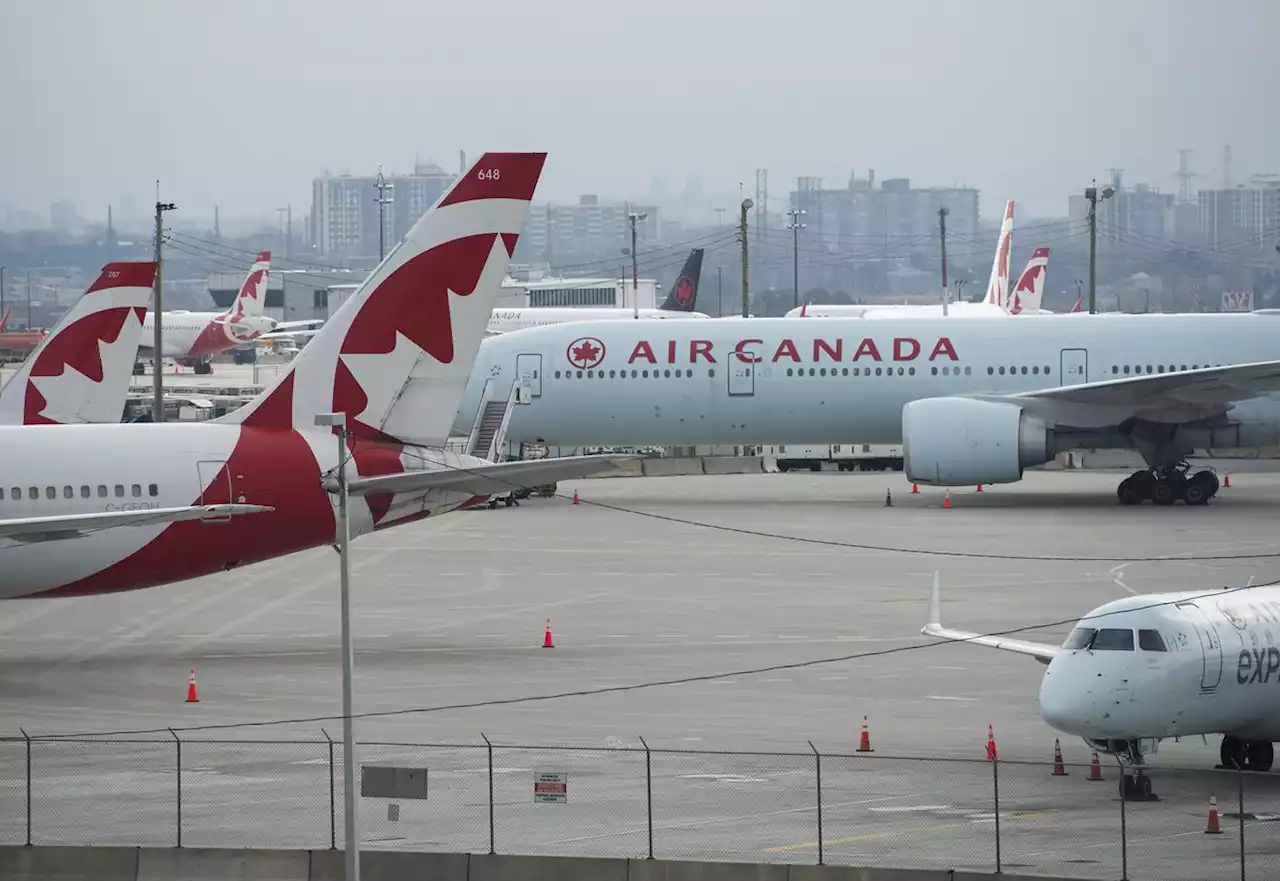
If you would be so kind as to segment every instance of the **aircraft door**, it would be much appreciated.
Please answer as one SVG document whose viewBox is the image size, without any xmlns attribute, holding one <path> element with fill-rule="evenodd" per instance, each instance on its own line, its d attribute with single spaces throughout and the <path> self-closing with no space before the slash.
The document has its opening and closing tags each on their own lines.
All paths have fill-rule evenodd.
<svg viewBox="0 0 1280 881">
<path fill-rule="evenodd" d="M 1223 666 L 1222 647 L 1216 628 L 1205 612 L 1193 603 L 1181 603 L 1176 606 L 1186 613 L 1194 625 L 1202 650 L 1203 662 L 1201 692 L 1214 692 L 1221 681 Z"/>
<path fill-rule="evenodd" d="M 754 396 L 755 376 L 756 364 L 743 362 L 732 356 L 728 366 L 728 395 L 733 396 Z"/>
<path fill-rule="evenodd" d="M 201 489 L 199 505 L 224 504 L 233 502 L 231 476 L 224 460 L 202 460 L 197 462 L 198 478 Z M 203 522 L 226 522 L 230 520 L 230 516 L 203 518 Z"/>
<path fill-rule="evenodd" d="M 522 397 L 540 398 L 542 394 L 542 355 L 537 353 L 522 353 L 517 355 L 516 367 L 517 379 L 522 388 Z"/>
<path fill-rule="evenodd" d="M 1087 349 L 1062 349 L 1060 355 L 1060 385 L 1064 386 L 1081 384 L 1087 382 Z"/>
</svg>

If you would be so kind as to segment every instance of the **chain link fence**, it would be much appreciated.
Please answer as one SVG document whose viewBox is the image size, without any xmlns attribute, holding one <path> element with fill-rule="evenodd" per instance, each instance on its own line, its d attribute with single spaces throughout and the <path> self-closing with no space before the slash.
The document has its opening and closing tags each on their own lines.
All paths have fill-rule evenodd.
<svg viewBox="0 0 1280 881">
<path fill-rule="evenodd" d="M 599 749 L 491 744 L 361 743 L 357 752 L 362 767 L 414 770 L 420 789 L 390 797 L 360 796 L 359 830 L 363 848 L 542 855 L 689 859 L 776 863 L 858 865 L 1051 875 L 1087 879 L 1232 879 L 1280 877 L 1280 776 L 1229 770 L 1155 768 L 1147 772 L 1154 799 L 1121 799 L 1120 781 L 1135 771 L 1105 756 L 1098 765 L 903 757 L 874 752 L 832 755 L 813 748 L 795 752 L 723 752 L 650 749 L 642 742 Z M 343 846 L 342 748 L 327 737 L 310 741 L 187 740 L 177 735 L 152 739 L 0 738 L 0 844 L 336 849 Z"/>
</svg>

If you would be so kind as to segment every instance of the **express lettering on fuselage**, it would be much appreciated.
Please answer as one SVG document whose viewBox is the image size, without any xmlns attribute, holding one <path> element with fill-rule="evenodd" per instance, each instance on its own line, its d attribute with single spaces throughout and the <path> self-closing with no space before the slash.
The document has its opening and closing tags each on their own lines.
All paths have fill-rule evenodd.
<svg viewBox="0 0 1280 881">
<path fill-rule="evenodd" d="M 854 343 L 840 338 L 829 340 L 818 338 L 798 344 L 793 339 L 784 339 L 777 343 L 769 358 L 764 357 L 768 348 L 761 338 L 740 339 L 728 352 L 728 356 L 742 363 L 760 363 L 766 360 L 775 363 L 786 360 L 796 364 L 806 361 L 844 363 L 846 351 L 850 352 L 849 364 L 864 360 L 878 362 L 889 360 L 896 362 L 914 361 L 922 357 L 927 345 L 914 338 L 896 337 L 883 345 L 868 337 Z M 645 340 L 636 342 L 627 360 L 628 365 L 643 361 L 650 364 L 667 363 L 718 363 L 713 340 L 695 339 L 682 344 L 675 340 L 656 343 Z M 959 360 L 953 345 L 948 337 L 940 337 L 928 348 L 927 361 L 933 361 L 944 358 L 954 362 Z"/>
<path fill-rule="evenodd" d="M 1270 647 L 1258 649 L 1245 649 L 1240 652 L 1237 667 L 1237 680 L 1239 684 L 1265 683 L 1271 681 L 1273 674 L 1280 673 L 1280 648 Z"/>
</svg>

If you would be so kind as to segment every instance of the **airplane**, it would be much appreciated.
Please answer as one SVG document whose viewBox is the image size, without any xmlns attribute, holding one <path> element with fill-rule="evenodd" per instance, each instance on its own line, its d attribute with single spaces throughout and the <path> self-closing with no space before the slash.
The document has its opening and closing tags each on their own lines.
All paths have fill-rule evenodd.
<svg viewBox="0 0 1280 881">
<path fill-rule="evenodd" d="M 551 446 L 721 445 L 870 443 L 903 445 L 906 477 L 916 483 L 951 486 L 1017 482 L 1025 470 L 1072 449 L 1137 449 L 1149 466 L 1121 480 L 1116 493 L 1123 504 L 1206 504 L 1220 486 L 1212 470 L 1191 474 L 1186 460 L 1195 450 L 1280 445 L 1280 324 L 1280 315 L 1261 313 L 1112 315 L 1084 321 L 1076 315 L 1024 315 L 1013 335 L 1006 320 L 976 317 L 864 319 L 726 318 L 708 322 L 585 322 L 532 329 L 484 340 L 454 431 L 465 435 L 474 423 L 486 381 L 516 378 L 529 387 L 529 397 L 513 407 L 507 436 L 514 443 L 543 439 Z"/>
<path fill-rule="evenodd" d="M 313 327 L 324 322 L 320 319 L 280 322 L 263 314 L 272 252 L 264 251 L 258 254 L 231 307 L 223 312 L 195 312 L 184 310 L 164 311 L 162 320 L 163 356 L 174 358 L 186 366 L 193 366 L 197 374 L 212 374 L 211 356 L 236 348 L 254 340 L 314 335 Z M 138 357 L 154 357 L 154 312 L 148 312 L 143 328 L 143 338 Z"/>
<path fill-rule="evenodd" d="M 935 573 L 928 620 L 921 633 L 940 639 L 968 643 L 1027 655 L 1046 665 L 1038 696 L 1041 716 L 1055 730 L 1080 737 L 1097 752 L 1118 755 L 1140 767 L 1163 739 L 1221 734 L 1219 757 L 1223 767 L 1268 772 L 1274 763 L 1274 743 L 1280 740 L 1280 704 L 1269 696 L 1280 680 L 1280 651 L 1272 635 L 1280 616 L 1280 587 L 1269 585 L 1129 596 L 1103 604 L 1081 618 L 1061 646 L 952 629 L 941 624 L 939 576 Z M 1150 798 L 1150 780 L 1139 776 L 1140 795 Z"/>
<path fill-rule="evenodd" d="M 120 421 L 142 330 L 142 320 L 151 297 L 156 269 L 155 262 L 113 262 L 104 266 L 99 276 L 38 345 L 0 391 L 0 425 L 38 425 L 68 423 L 111 423 Z"/>
<path fill-rule="evenodd" d="M 1010 315 L 1033 314 L 1041 314 L 1047 311 L 1042 309 L 1043 295 L 1046 279 L 1050 250 L 1047 246 L 1041 246 L 1036 249 L 1014 287 L 1011 303 L 1008 311 Z"/>
<path fill-rule="evenodd" d="M 598 456 L 494 463 L 441 450 L 543 167 L 546 153 L 486 153 L 448 189 L 290 364 L 287 372 L 250 404 L 214 421 L 180 423 L 0 427 L 0 457 L 8 477 L 0 492 L 0 598 L 77 596 L 144 588 L 220 572 L 337 541 L 337 467 L 348 475 L 352 537 L 456 510 L 479 495 L 590 475 L 632 457 Z M 347 429 L 345 451 L 340 427 L 328 423 L 344 413 Z"/>
<path fill-rule="evenodd" d="M 706 314 L 694 311 L 699 282 L 704 249 L 693 249 L 662 306 L 656 309 L 646 308 L 500 308 L 495 310 L 487 328 L 489 334 L 500 334 L 531 327 L 585 320 L 609 319 L 670 318 L 709 318 Z"/>
<path fill-rule="evenodd" d="M 1023 312 L 1022 308 L 1012 309 L 1008 293 L 1009 266 L 1013 220 L 1014 201 L 1007 201 L 989 280 L 987 295 L 981 302 L 948 302 L 945 308 L 942 304 L 805 304 L 785 312 L 784 317 L 806 317 L 829 318 L 833 317 L 886 318 L 949 316 L 987 316 L 1004 317 Z M 1036 260 L 1034 255 L 1028 271 Z M 1043 249 L 1047 263 L 1047 249 Z"/>
</svg>

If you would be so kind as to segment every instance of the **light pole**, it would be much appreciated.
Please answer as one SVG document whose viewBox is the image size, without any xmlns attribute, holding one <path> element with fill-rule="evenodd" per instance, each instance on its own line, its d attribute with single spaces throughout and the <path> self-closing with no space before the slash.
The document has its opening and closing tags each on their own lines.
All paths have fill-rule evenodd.
<svg viewBox="0 0 1280 881">
<path fill-rule="evenodd" d="M 632 260 L 632 287 L 633 301 L 638 309 L 637 275 L 638 271 L 637 266 L 637 221 L 647 219 L 647 212 L 640 213 L 630 212 L 628 216 L 630 228 L 630 239 L 631 243 L 630 252 Z"/>
<path fill-rule="evenodd" d="M 807 213 L 801 209 L 789 209 L 787 213 L 791 220 L 786 228 L 793 230 L 793 308 L 799 308 L 798 261 L 798 238 L 799 230 L 807 226 L 798 219 Z"/>
<path fill-rule="evenodd" d="M 1100 194 L 1095 185 L 1085 189 L 1084 194 L 1090 205 L 1088 215 L 1090 240 L 1089 275 L 1089 314 L 1096 314 L 1096 274 L 1097 220 L 1096 211 L 1098 201 L 1112 197 L 1116 191 L 1111 187 L 1105 187 Z"/>
<path fill-rule="evenodd" d="M 379 243 L 380 263 L 385 257 L 385 219 L 384 214 L 386 205 L 393 203 L 394 199 L 386 195 L 386 191 L 394 189 L 394 183 L 387 183 L 380 164 L 374 185 L 379 194 L 373 200 L 378 206 L 379 228 Z"/>
<path fill-rule="evenodd" d="M 742 317 L 747 318 L 749 314 L 748 247 L 748 211 L 755 205 L 750 198 L 745 198 L 741 203 L 740 209 L 739 236 L 741 247 L 742 271 Z"/>
<path fill-rule="evenodd" d="M 344 412 L 317 414 L 315 421 L 316 426 L 337 428 L 338 450 L 336 473 L 336 488 L 339 498 L 338 521 L 338 552 L 340 556 L 340 582 L 342 678 L 344 822 L 346 881 L 359 881 L 359 845 L 356 816 L 355 775 L 356 762 L 352 695 L 353 661 L 349 581 L 349 542 L 348 495 L 345 463 L 348 458 L 346 416 Z"/>
</svg>

